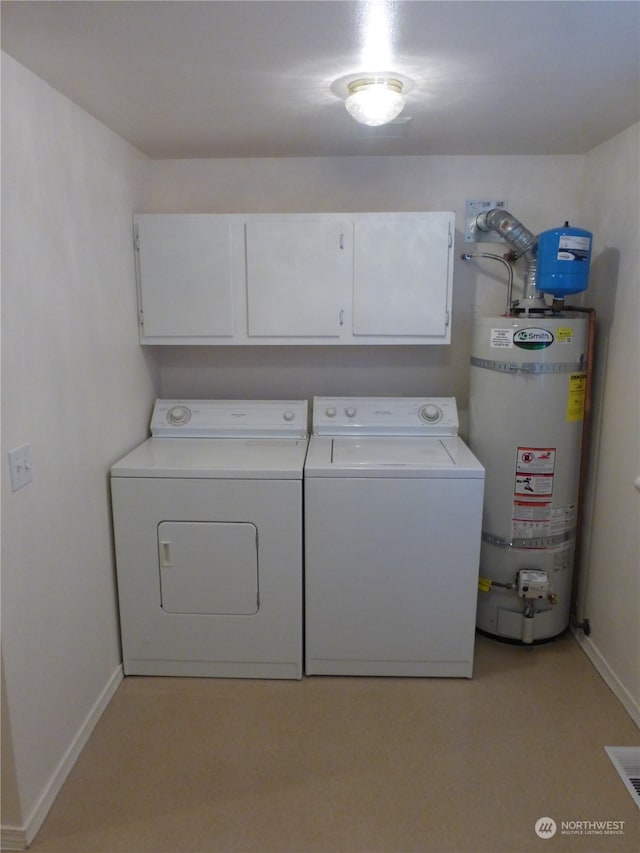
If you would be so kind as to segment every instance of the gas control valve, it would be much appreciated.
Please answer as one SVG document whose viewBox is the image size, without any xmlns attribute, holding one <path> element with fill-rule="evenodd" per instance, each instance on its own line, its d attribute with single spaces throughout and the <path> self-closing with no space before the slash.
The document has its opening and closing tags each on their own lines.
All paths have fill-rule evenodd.
<svg viewBox="0 0 640 853">
<path fill-rule="evenodd" d="M 517 587 L 519 596 L 524 599 L 536 601 L 547 597 L 549 592 L 549 580 L 546 572 L 535 570 L 520 570 L 518 573 L 518 583 Z"/>
</svg>

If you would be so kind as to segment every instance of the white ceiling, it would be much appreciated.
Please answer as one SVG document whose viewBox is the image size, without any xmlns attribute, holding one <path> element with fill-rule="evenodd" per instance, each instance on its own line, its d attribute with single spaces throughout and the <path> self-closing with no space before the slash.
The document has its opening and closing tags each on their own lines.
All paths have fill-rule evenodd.
<svg viewBox="0 0 640 853">
<path fill-rule="evenodd" d="M 238 0 L 86 2 L 6 0 L 2 3 L 2 49 L 153 158 L 323 156 L 365 154 L 577 154 L 585 152 L 640 120 L 640 4 L 637 0 L 498 2 L 443 0 L 392 2 L 334 0 Z M 344 74 L 392 69 L 415 81 L 399 123 L 386 128 L 366 129 L 353 122 L 329 86 Z M 374 54 L 375 32 L 383 38 Z"/>
</svg>

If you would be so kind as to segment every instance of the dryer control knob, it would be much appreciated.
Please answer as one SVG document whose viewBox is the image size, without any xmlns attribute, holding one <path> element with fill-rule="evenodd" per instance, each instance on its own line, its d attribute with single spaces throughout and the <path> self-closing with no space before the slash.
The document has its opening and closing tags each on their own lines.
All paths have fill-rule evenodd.
<svg viewBox="0 0 640 853">
<path fill-rule="evenodd" d="M 181 425 L 187 423 L 191 417 L 191 411 L 185 406 L 178 405 L 171 408 L 167 413 L 166 420 L 173 425 Z"/>
<path fill-rule="evenodd" d="M 329 407 L 325 409 L 325 414 L 328 418 L 332 418 L 336 416 L 337 412 L 337 411 L 335 407 Z"/>
<path fill-rule="evenodd" d="M 289 422 L 294 420 L 295 415 L 293 411 L 288 410 L 287 412 L 286 410 L 283 416 L 285 421 Z"/>
<path fill-rule="evenodd" d="M 345 413 L 347 417 L 352 418 L 355 416 L 357 411 L 355 407 L 348 407 L 345 409 Z"/>
<path fill-rule="evenodd" d="M 442 410 L 436 404 L 425 404 L 420 410 L 420 417 L 428 423 L 437 423 L 442 417 Z"/>
</svg>

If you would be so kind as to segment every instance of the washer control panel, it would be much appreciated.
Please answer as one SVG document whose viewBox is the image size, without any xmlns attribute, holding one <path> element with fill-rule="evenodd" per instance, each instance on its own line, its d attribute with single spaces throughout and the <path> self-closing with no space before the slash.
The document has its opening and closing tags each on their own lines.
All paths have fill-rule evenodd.
<svg viewBox="0 0 640 853">
<path fill-rule="evenodd" d="M 155 404 L 150 425 L 152 436 L 177 437 L 281 437 L 302 438 L 307 435 L 307 417 L 308 405 L 306 400 L 284 401 L 208 400 L 170 400 L 158 399 Z"/>
<path fill-rule="evenodd" d="M 456 402 L 454 397 L 313 397 L 313 433 L 319 435 L 421 435 L 438 436 L 457 435 L 459 425 Z"/>
</svg>

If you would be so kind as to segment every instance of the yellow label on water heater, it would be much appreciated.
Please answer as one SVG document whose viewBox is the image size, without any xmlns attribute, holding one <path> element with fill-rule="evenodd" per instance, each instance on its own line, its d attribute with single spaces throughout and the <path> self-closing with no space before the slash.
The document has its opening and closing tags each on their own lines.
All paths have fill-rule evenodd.
<svg viewBox="0 0 640 853">
<path fill-rule="evenodd" d="M 586 374 L 582 373 L 570 374 L 569 383 L 566 418 L 567 422 L 581 421 L 584 417 L 584 409 L 586 389 Z"/>
<path fill-rule="evenodd" d="M 555 329 L 555 336 L 556 342 L 561 343 L 572 343 L 574 338 L 574 329 L 570 327 L 564 327 Z"/>
</svg>

